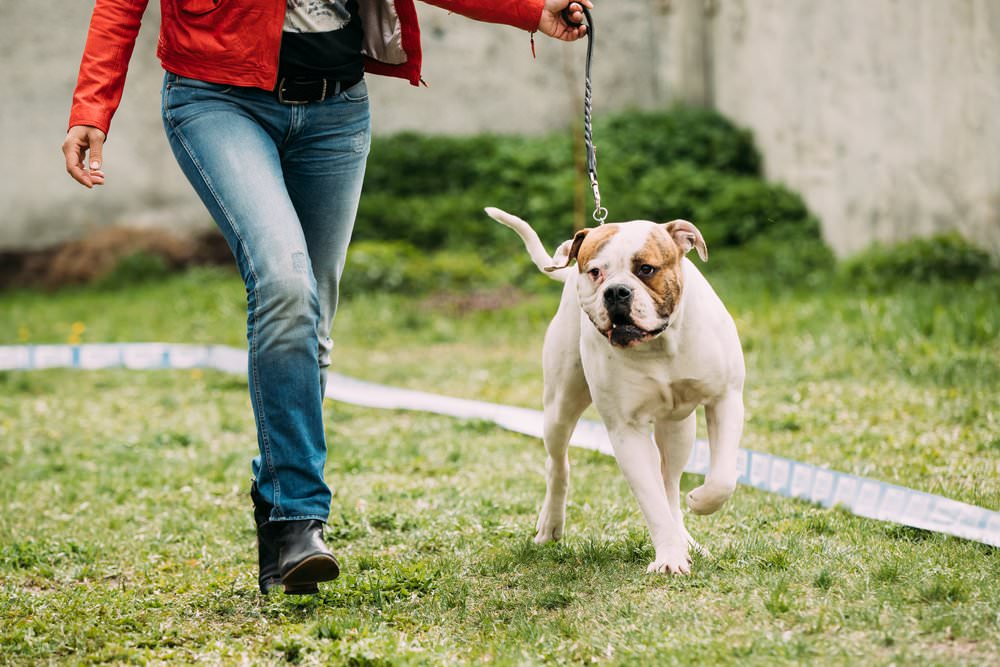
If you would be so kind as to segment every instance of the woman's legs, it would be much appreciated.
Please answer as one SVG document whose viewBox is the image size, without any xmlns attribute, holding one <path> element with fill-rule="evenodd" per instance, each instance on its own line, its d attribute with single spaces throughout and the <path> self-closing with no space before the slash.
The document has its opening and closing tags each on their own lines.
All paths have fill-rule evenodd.
<svg viewBox="0 0 1000 667">
<path fill-rule="evenodd" d="M 319 104 L 283 106 L 267 91 L 229 87 L 167 75 L 163 93 L 163 113 L 167 134 L 178 162 L 220 227 L 236 259 L 248 293 L 249 386 L 258 432 L 260 455 L 253 463 L 259 496 L 272 505 L 270 520 L 327 519 L 331 495 L 323 477 L 326 449 L 322 419 L 321 348 L 325 365 L 329 363 L 328 331 L 336 300 L 336 289 L 356 210 L 368 141 L 367 98 L 344 93 Z M 346 136 L 333 130 L 348 126 L 355 129 Z"/>
</svg>

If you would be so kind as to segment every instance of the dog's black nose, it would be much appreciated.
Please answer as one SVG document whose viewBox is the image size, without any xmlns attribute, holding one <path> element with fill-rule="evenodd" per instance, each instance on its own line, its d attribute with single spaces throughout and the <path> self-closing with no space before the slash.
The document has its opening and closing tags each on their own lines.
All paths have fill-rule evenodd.
<svg viewBox="0 0 1000 667">
<path fill-rule="evenodd" d="M 633 292 L 631 288 L 625 285 L 611 285 L 603 292 L 603 298 L 606 310 L 613 322 L 618 323 L 629 323 Z"/>
<path fill-rule="evenodd" d="M 610 307 L 618 305 L 625 305 L 630 304 L 633 293 L 631 288 L 625 285 L 614 285 L 608 287 L 604 292 L 603 298 L 606 306 Z"/>
</svg>

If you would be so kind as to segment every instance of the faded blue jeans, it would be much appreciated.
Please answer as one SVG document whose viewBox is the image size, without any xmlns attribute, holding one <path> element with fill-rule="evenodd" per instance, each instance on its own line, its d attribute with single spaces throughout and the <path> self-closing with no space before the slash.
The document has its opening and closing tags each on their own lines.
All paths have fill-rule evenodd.
<svg viewBox="0 0 1000 667">
<path fill-rule="evenodd" d="M 328 519 L 331 495 L 323 474 L 327 453 L 322 415 L 322 403 L 332 344 L 329 334 L 337 303 L 339 282 L 358 206 L 371 135 L 367 88 L 363 81 L 322 102 L 293 105 L 280 104 L 270 91 L 208 83 L 167 73 L 162 90 L 162 111 L 167 137 L 180 166 L 217 223 L 235 257 L 247 291 L 248 380 L 258 437 L 259 455 L 251 462 L 259 493 L 274 506 L 271 520 Z"/>
</svg>

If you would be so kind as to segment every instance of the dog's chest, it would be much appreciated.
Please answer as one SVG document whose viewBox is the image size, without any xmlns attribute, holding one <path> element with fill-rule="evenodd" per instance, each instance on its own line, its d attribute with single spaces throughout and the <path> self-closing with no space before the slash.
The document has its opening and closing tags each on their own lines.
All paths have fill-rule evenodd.
<svg viewBox="0 0 1000 667">
<path fill-rule="evenodd" d="M 594 378 L 595 402 L 602 403 L 627 421 L 636 422 L 656 421 L 661 419 L 676 420 L 683 419 L 717 392 L 713 382 L 694 368 L 689 368 L 687 364 L 650 355 L 629 355 L 627 359 L 620 356 L 616 359 L 608 358 L 588 375 L 588 380 Z"/>
<path fill-rule="evenodd" d="M 659 419 L 678 420 L 683 419 L 705 401 L 711 390 L 703 381 L 692 377 L 672 376 L 668 373 L 657 374 L 651 373 L 633 383 L 634 398 L 625 400 L 626 410 L 632 412 L 635 418 L 642 420 L 648 419 L 654 421 Z M 631 409 L 627 403 L 632 403 Z"/>
</svg>

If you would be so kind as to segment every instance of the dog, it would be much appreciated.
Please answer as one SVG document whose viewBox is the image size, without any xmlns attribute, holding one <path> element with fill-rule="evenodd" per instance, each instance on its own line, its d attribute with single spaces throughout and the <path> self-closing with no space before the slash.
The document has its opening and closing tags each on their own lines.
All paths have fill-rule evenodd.
<svg viewBox="0 0 1000 667">
<path fill-rule="evenodd" d="M 719 509 L 734 492 L 737 482 L 737 453 L 744 423 L 743 388 L 746 368 L 735 323 L 718 296 L 686 254 L 693 249 L 707 262 L 707 249 L 701 232 L 689 221 L 677 220 L 663 224 L 646 221 L 611 223 L 579 231 L 550 257 L 529 223 L 492 206 L 485 213 L 518 233 L 535 265 L 545 274 L 565 283 L 559 307 L 546 332 L 543 349 L 544 397 L 544 442 L 547 453 L 545 498 L 537 520 L 535 542 L 542 545 L 563 535 L 570 472 L 568 441 L 582 413 L 593 402 L 608 431 L 615 456 L 644 516 L 656 554 L 646 571 L 689 575 L 692 551 L 705 552 L 685 528 L 680 502 L 680 480 L 695 440 L 697 406 L 705 406 L 711 461 L 705 483 L 687 493 L 687 505 L 695 514 L 710 514 Z"/>
</svg>

